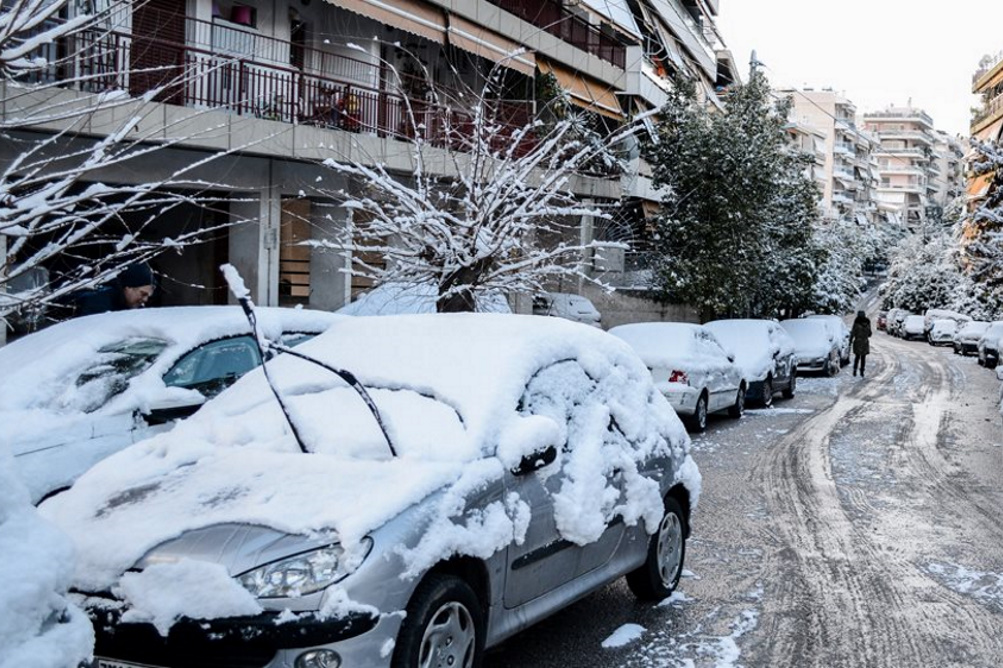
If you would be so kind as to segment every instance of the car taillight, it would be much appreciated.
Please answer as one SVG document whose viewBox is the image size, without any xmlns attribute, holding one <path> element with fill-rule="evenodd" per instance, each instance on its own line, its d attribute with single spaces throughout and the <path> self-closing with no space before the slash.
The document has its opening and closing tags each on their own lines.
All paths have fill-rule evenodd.
<svg viewBox="0 0 1003 668">
<path fill-rule="evenodd" d="M 688 384 L 688 376 L 685 372 L 677 370 L 673 370 L 670 375 L 669 382 L 675 383 L 679 383 Z"/>
</svg>

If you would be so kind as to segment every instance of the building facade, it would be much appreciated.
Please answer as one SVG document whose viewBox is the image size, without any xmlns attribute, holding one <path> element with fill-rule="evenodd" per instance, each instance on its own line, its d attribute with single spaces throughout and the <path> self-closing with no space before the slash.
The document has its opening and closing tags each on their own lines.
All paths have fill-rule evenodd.
<svg viewBox="0 0 1003 668">
<path fill-rule="evenodd" d="M 158 257 L 155 267 L 171 280 L 162 285 L 163 304 L 224 303 L 229 299 L 217 268 L 226 261 L 240 269 L 256 302 L 263 305 L 299 304 L 335 310 L 367 286 L 349 275 L 350 258 L 303 243 L 335 239 L 353 214 L 335 193 L 360 191 L 366 184 L 332 174 L 321 163 L 329 159 L 379 164 L 406 181 L 415 171 L 411 150 L 415 129 L 421 127 L 430 151 L 451 151 L 440 128 L 449 121 L 456 128 L 470 109 L 469 96 L 500 70 L 504 121 L 516 127 L 531 122 L 538 110 L 541 77 L 552 80 L 598 131 L 609 132 L 641 112 L 659 107 L 675 70 L 695 80 L 707 104 L 721 104 L 716 93 L 737 80 L 734 64 L 714 26 L 718 0 L 532 0 L 390 0 L 295 0 L 278 4 L 261 0 L 151 0 L 136 4 L 112 2 L 95 28 L 77 35 L 71 46 L 82 55 L 46 75 L 72 82 L 56 92 L 67 100 L 111 93 L 128 95 L 134 103 L 88 120 L 89 135 L 114 132 L 123 114 L 135 113 L 144 119 L 133 133 L 136 141 L 164 144 L 151 158 L 112 168 L 99 177 L 119 183 L 155 181 L 186 164 L 216 156 L 188 177 L 204 185 L 193 200 L 214 204 L 179 207 L 147 231 L 169 237 L 200 225 L 226 225 L 213 242 Z M 650 170 L 634 147 L 626 173 L 593 173 L 576 178 L 568 187 L 579 197 L 617 211 L 614 224 L 598 226 L 582 220 L 580 239 L 630 243 L 640 238 L 660 198 L 651 186 Z M 630 251 L 597 268 L 610 276 L 630 274 Z M 33 102 L 22 96 L 24 105 L 5 104 L 4 119 L 25 112 Z M 58 131 L 58 121 L 40 120 L 34 132 Z M 455 163 L 441 159 L 441 176 L 448 179 Z M 4 100 L 13 99 L 4 82 Z"/>
</svg>

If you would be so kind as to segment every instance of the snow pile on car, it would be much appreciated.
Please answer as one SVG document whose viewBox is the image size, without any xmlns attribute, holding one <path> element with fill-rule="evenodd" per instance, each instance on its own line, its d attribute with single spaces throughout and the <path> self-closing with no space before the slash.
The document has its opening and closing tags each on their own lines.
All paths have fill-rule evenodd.
<svg viewBox="0 0 1003 668">
<path fill-rule="evenodd" d="M 68 492 L 46 502 L 41 509 L 74 537 L 80 556 L 76 585 L 86 591 L 106 590 L 153 547 L 188 531 L 229 522 L 271 527 L 291 534 L 334 535 L 349 553 L 359 549 L 366 534 L 433 494 L 431 531 L 406 559 L 413 573 L 453 553 L 488 555 L 523 537 L 530 508 L 514 494 L 486 508 L 468 508 L 468 500 L 542 445 L 564 443 L 569 416 L 545 406 L 549 392 L 578 391 L 561 363 L 572 359 L 586 374 L 591 392 L 585 405 L 565 404 L 608 434 L 560 455 L 540 476 L 564 467 L 568 478 L 555 498 L 555 517 L 563 538 L 581 543 L 595 540 L 615 513 L 654 532 L 663 509 L 657 483 L 638 472 L 637 463 L 654 454 L 672 454 L 679 465 L 675 480 L 687 486 L 694 506 L 700 494 L 700 473 L 687 452 L 689 440 L 672 408 L 654 388 L 647 369 L 625 343 L 600 331 L 560 319 L 490 314 L 461 314 L 350 318 L 297 350 L 354 374 L 368 389 L 386 421 L 396 457 L 363 403 L 337 376 L 312 364 L 283 355 L 268 365 L 309 454 L 302 453 L 259 368 L 247 375 L 174 430 L 130 447 L 95 466 Z M 608 483 L 614 471 L 621 472 L 622 492 Z M 612 447 L 610 439 L 620 438 L 631 445 Z M 538 402 L 531 416 L 524 402 Z M 542 367 L 557 371 L 533 376 Z"/>
</svg>

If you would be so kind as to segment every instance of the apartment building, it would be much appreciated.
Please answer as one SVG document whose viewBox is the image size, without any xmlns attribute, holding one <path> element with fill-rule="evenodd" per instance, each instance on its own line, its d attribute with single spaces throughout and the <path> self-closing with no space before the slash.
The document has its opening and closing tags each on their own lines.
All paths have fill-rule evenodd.
<svg viewBox="0 0 1003 668">
<path fill-rule="evenodd" d="M 780 89 L 777 94 L 791 96 L 793 103 L 790 122 L 814 128 L 824 136 L 824 154 L 818 176 L 822 197 L 820 205 L 824 217 L 849 220 L 865 225 L 876 223 L 877 207 L 873 196 L 874 178 L 872 156 L 874 139 L 856 124 L 856 108 L 852 101 L 830 89 Z"/>
<path fill-rule="evenodd" d="M 161 0 L 113 4 L 98 27 L 75 38 L 80 57 L 46 76 L 77 81 L 61 93 L 67 98 L 115 92 L 136 98 L 135 108 L 97 116 L 87 123 L 90 135 L 112 132 L 124 112 L 143 115 L 135 139 L 169 144 L 146 159 L 118 167 L 100 177 L 124 183 L 157 180 L 183 164 L 226 152 L 189 177 L 209 184 L 199 189 L 200 202 L 219 195 L 213 206 L 182 205 L 147 229 L 149 233 L 169 237 L 197 227 L 250 220 L 223 230 L 214 242 L 161 256 L 156 267 L 171 280 L 162 287 L 164 303 L 221 303 L 229 299 L 216 268 L 228 261 L 240 270 L 259 305 L 300 304 L 336 310 L 362 286 L 347 275 L 349 257 L 300 244 L 331 239 L 344 229 L 350 215 L 334 192 L 360 192 L 366 184 L 332 174 L 319 163 L 326 159 L 349 159 L 382 165 L 405 180 L 414 171 L 410 148 L 416 116 L 432 151 L 450 151 L 436 133 L 447 115 L 457 127 L 470 106 L 464 91 L 479 90 L 494 67 L 502 68 L 505 122 L 518 127 L 535 117 L 540 77 L 551 77 L 595 127 L 608 132 L 639 112 L 661 106 L 672 70 L 693 77 L 708 104 L 720 104 L 716 94 L 736 80 L 735 67 L 714 25 L 719 0 L 349 0 L 269 2 L 262 0 Z M 576 196 L 617 211 L 615 224 L 598 226 L 582 220 L 581 240 L 631 241 L 640 236 L 660 197 L 651 186 L 650 171 L 635 151 L 627 174 L 588 174 L 569 184 Z M 630 253 L 604 260 L 601 270 L 611 275 L 624 272 Z M 17 114 L 33 102 L 26 98 L 20 105 L 4 105 L 3 114 Z M 443 158 L 435 163 L 447 179 L 456 163 Z M 59 123 L 39 122 L 36 131 L 54 131 Z M 443 95 L 430 98 L 429 84 Z"/>
<path fill-rule="evenodd" d="M 938 204 L 936 198 L 940 188 L 935 157 L 937 137 L 931 117 L 923 111 L 909 106 L 902 106 L 863 114 L 865 128 L 879 138 L 879 143 L 874 152 L 877 159 L 880 183 L 877 189 L 877 198 L 881 206 L 896 217 L 903 224 L 912 230 L 926 221 L 929 213 Z"/>
<path fill-rule="evenodd" d="M 980 96 L 982 105 L 974 111 L 969 133 L 975 139 L 986 142 L 998 142 L 1003 134 L 1003 50 L 995 54 L 988 54 L 982 58 L 972 76 L 972 92 Z M 969 206 L 974 206 L 986 196 L 991 182 L 990 174 L 977 177 L 971 176 L 966 185 L 967 194 L 969 199 Z"/>
</svg>

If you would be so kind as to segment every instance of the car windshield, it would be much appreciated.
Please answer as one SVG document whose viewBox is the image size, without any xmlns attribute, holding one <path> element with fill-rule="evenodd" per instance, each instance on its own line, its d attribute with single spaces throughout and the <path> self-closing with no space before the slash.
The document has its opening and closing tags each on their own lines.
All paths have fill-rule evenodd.
<svg viewBox="0 0 1003 668">
<path fill-rule="evenodd" d="M 86 412 L 93 412 L 127 388 L 130 380 L 150 367 L 167 346 L 169 342 L 156 338 L 135 337 L 100 348 L 93 363 L 76 377 L 74 390 L 66 403 L 71 407 Z"/>
</svg>

